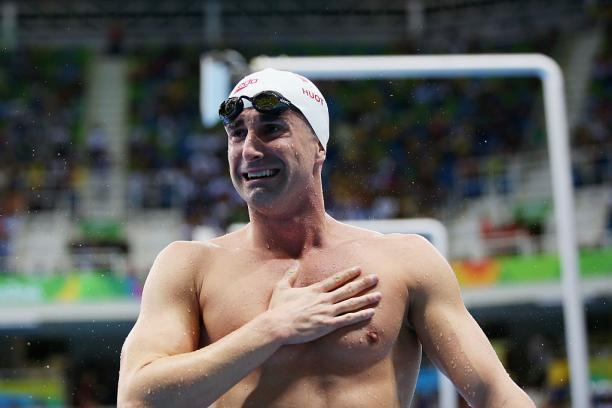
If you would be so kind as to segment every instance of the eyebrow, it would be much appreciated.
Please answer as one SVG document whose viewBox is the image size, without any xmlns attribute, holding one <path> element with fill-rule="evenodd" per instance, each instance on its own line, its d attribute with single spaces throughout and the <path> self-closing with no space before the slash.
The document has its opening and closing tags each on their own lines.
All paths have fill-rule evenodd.
<svg viewBox="0 0 612 408">
<path fill-rule="evenodd" d="M 234 130 L 237 127 L 243 124 L 244 121 L 241 119 L 229 123 L 225 125 L 226 129 L 230 130 Z"/>
<path fill-rule="evenodd" d="M 287 119 L 282 116 L 284 115 L 267 114 L 263 113 L 259 113 L 258 121 L 266 123 L 280 121 L 286 123 Z M 226 129 L 233 130 L 238 127 L 244 125 L 244 120 L 240 118 L 226 125 Z"/>
<path fill-rule="evenodd" d="M 282 114 L 278 115 L 274 114 L 270 114 L 260 113 L 259 118 L 260 121 L 268 122 L 272 121 L 281 120 L 285 121 L 287 119 L 283 118 L 283 116 Z"/>
</svg>

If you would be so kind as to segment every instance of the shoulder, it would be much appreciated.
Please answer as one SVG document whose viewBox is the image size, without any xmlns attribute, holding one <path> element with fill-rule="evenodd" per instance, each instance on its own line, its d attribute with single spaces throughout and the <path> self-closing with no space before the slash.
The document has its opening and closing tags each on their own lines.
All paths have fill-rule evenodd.
<svg viewBox="0 0 612 408">
<path fill-rule="evenodd" d="M 189 241 L 173 241 L 160 251 L 155 262 L 168 260 L 178 264 L 189 263 L 206 260 L 208 258 L 213 254 L 218 245 L 211 242 Z"/>
<path fill-rule="evenodd" d="M 418 234 L 412 234 L 392 233 L 386 234 L 337 221 L 335 221 L 336 230 L 334 235 L 339 235 L 343 237 L 344 242 L 353 245 L 365 247 L 373 251 L 371 255 L 379 254 L 380 256 L 393 257 L 397 262 L 410 260 L 412 264 L 417 259 L 430 257 L 437 258 L 442 257 L 435 247 L 425 238 Z"/>
<path fill-rule="evenodd" d="M 173 241 L 159 252 L 154 261 L 145 283 L 145 289 L 154 282 L 162 282 L 170 287 L 179 286 L 189 288 L 198 288 L 201 281 L 201 271 L 214 259 L 218 246 L 210 242 L 188 241 Z"/>
<path fill-rule="evenodd" d="M 434 256 L 440 256 L 437 250 L 427 239 L 420 235 L 416 234 L 402 234 L 398 233 L 386 234 L 382 234 L 374 232 L 372 235 L 359 237 L 361 242 L 374 247 L 384 255 L 393 256 L 398 262 L 411 260 L 411 263 L 423 257 Z"/>
<path fill-rule="evenodd" d="M 396 251 L 400 254 L 408 255 L 414 251 L 425 252 L 437 252 L 434 246 L 425 238 L 418 234 L 411 234 L 393 233 L 385 234 L 368 229 L 336 221 L 337 224 L 340 228 L 343 235 L 350 238 L 350 241 L 356 242 L 361 244 L 374 245 L 385 252 L 392 252 Z"/>
<path fill-rule="evenodd" d="M 441 263 L 446 265 L 446 260 L 433 244 L 423 236 L 416 234 L 388 234 L 383 236 L 387 242 L 390 249 L 399 261 L 421 268 L 439 267 Z"/>
<path fill-rule="evenodd" d="M 367 239 L 368 247 L 377 252 L 379 260 L 395 273 L 411 290 L 426 291 L 439 285 L 453 284 L 456 280 L 455 275 L 446 259 L 442 255 L 427 239 L 417 234 L 383 234 Z"/>
</svg>

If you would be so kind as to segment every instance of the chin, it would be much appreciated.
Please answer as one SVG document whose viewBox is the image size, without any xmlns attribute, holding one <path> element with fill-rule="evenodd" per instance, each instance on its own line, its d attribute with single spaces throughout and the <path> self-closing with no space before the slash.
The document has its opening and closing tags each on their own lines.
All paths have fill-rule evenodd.
<svg viewBox="0 0 612 408">
<path fill-rule="evenodd" d="M 278 202 L 282 199 L 282 195 L 275 191 L 268 191 L 261 189 L 254 189 L 256 190 L 249 191 L 244 194 L 243 197 L 248 206 L 254 209 L 264 211 L 268 211 L 276 207 L 281 203 Z"/>
</svg>

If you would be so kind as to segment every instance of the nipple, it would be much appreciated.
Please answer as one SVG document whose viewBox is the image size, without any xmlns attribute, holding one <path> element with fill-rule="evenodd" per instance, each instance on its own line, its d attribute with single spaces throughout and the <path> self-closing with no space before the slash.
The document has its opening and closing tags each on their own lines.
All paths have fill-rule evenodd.
<svg viewBox="0 0 612 408">
<path fill-rule="evenodd" d="M 377 333 L 374 331 L 369 331 L 366 335 L 367 342 L 370 344 L 374 344 L 378 342 L 379 341 L 379 337 Z"/>
</svg>

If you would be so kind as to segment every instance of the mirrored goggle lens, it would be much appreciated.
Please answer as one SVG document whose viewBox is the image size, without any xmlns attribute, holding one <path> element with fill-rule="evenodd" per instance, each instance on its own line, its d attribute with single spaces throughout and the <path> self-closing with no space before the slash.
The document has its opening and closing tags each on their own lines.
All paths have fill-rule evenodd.
<svg viewBox="0 0 612 408">
<path fill-rule="evenodd" d="M 274 94 L 265 92 L 267 93 L 261 93 L 255 96 L 252 101 L 253 105 L 257 108 L 261 110 L 268 111 L 275 111 L 281 109 L 286 109 L 288 106 L 281 101 L 280 97 Z"/>
<path fill-rule="evenodd" d="M 221 105 L 219 109 L 219 115 L 223 117 L 226 120 L 230 120 L 234 118 L 240 112 L 242 104 L 240 98 L 229 98 L 228 100 L 224 101 Z"/>
</svg>

